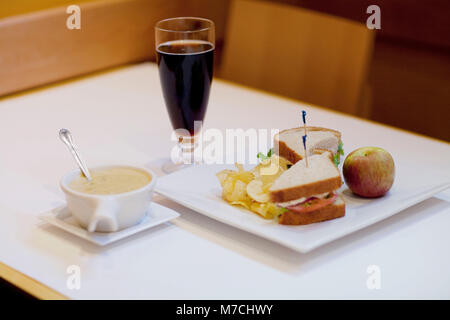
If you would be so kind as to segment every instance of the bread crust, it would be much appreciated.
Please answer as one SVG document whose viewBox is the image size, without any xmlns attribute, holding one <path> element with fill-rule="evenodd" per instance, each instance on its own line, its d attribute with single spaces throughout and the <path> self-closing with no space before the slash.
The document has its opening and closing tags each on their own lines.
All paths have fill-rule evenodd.
<svg viewBox="0 0 450 320">
<path fill-rule="evenodd" d="M 276 142 L 274 145 L 274 149 L 275 153 L 284 158 L 293 164 L 294 164 L 302 159 L 302 157 L 297 153 L 286 145 L 283 141 L 279 141 L 278 144 L 278 148 L 275 146 L 277 146 Z"/>
<path fill-rule="evenodd" d="M 337 218 L 345 216 L 345 203 L 340 195 L 338 198 L 343 201 L 337 204 L 336 203 L 337 201 L 316 211 L 305 213 L 301 213 L 290 211 L 283 213 L 279 218 L 278 223 L 285 225 L 305 225 L 320 222 Z"/>
<path fill-rule="evenodd" d="M 270 198 L 272 202 L 284 202 L 298 199 L 304 197 L 309 197 L 314 195 L 333 191 L 341 187 L 342 183 L 341 177 L 339 176 L 316 182 L 285 189 L 270 191 Z"/>
<path fill-rule="evenodd" d="M 298 128 L 293 128 L 280 131 L 278 135 L 274 136 L 274 149 L 275 153 L 291 162 L 293 164 L 303 159 L 303 157 L 299 154 L 287 146 L 283 141 L 279 141 L 278 138 L 281 133 L 288 131 L 298 130 L 302 130 L 304 127 L 296 127 Z M 307 131 L 328 131 L 332 133 L 337 137 L 340 142 L 341 139 L 341 134 L 339 131 L 331 129 L 319 127 L 314 127 L 306 126 Z M 316 149 L 312 152 L 315 154 L 319 154 L 329 150 L 323 149 Z M 276 141 L 278 139 L 278 144 Z"/>
</svg>

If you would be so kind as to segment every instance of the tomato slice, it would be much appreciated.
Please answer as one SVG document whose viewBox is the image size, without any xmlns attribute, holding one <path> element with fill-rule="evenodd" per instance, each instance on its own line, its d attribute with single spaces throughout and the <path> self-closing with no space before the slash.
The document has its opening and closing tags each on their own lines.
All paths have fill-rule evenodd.
<svg viewBox="0 0 450 320">
<path fill-rule="evenodd" d="M 331 197 L 322 199 L 313 197 L 306 200 L 306 201 L 296 205 L 290 206 L 287 207 L 288 210 L 299 213 L 306 213 L 314 211 L 322 208 L 328 205 L 333 203 L 336 199 L 338 194 L 334 193 L 333 193 Z"/>
</svg>

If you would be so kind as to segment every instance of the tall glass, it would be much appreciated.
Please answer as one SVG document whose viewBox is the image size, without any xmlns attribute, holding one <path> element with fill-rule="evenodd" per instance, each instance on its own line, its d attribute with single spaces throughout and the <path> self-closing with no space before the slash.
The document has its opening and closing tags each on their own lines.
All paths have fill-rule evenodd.
<svg viewBox="0 0 450 320">
<path fill-rule="evenodd" d="M 197 137 L 206 112 L 213 73 L 213 65 L 215 42 L 215 35 L 214 24 L 211 20 L 192 17 L 181 17 L 166 19 L 158 22 L 155 27 L 155 44 L 161 85 L 166 106 L 181 151 L 179 157 L 163 165 L 163 169 L 166 173 L 174 171 L 192 164 L 198 160 L 194 158 L 194 151 L 197 145 Z"/>
</svg>

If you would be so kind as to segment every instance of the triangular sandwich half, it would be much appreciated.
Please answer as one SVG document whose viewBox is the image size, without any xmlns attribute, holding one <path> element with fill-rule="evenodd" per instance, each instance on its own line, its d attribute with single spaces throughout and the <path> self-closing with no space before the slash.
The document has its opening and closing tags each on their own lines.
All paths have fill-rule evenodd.
<svg viewBox="0 0 450 320">
<path fill-rule="evenodd" d="M 274 138 L 274 152 L 294 164 L 298 161 L 304 159 L 305 155 L 304 147 L 302 141 L 302 137 L 304 134 L 304 127 L 300 127 L 280 131 Z M 307 135 L 306 144 L 308 155 L 319 154 L 329 150 L 334 155 L 338 154 L 339 143 L 341 142 L 341 133 L 335 130 L 318 127 L 310 127 L 306 126 Z"/>
<path fill-rule="evenodd" d="M 279 217 L 279 224 L 298 225 L 308 224 L 341 217 L 345 215 L 345 204 L 343 198 L 337 194 L 337 190 L 342 186 L 342 180 L 339 171 L 331 159 L 332 156 L 330 152 L 326 151 L 321 154 L 317 154 L 308 156 L 308 167 L 305 160 L 298 161 L 289 169 L 282 173 L 269 189 L 270 200 L 278 206 L 284 208 L 282 213 Z"/>
</svg>

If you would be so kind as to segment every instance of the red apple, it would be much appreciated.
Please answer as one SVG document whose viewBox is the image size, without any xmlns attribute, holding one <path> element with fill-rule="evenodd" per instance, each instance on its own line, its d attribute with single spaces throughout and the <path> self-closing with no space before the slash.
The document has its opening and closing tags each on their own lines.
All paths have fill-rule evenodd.
<svg viewBox="0 0 450 320">
<path fill-rule="evenodd" d="M 352 192 L 360 196 L 370 198 L 383 196 L 392 187 L 395 175 L 395 168 L 392 156 L 384 149 L 376 147 L 362 147 L 351 152 L 346 158 L 343 165 L 343 174 L 345 182 Z"/>
</svg>

